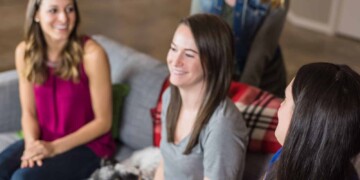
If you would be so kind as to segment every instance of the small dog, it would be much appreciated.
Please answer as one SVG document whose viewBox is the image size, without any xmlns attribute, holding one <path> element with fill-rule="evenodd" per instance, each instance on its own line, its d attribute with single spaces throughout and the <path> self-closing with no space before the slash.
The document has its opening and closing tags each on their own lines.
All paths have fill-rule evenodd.
<svg viewBox="0 0 360 180">
<path fill-rule="evenodd" d="M 159 148 L 153 147 L 149 147 L 144 149 L 134 152 L 132 156 L 120 163 L 113 161 L 106 161 L 102 162 L 102 167 L 93 173 L 89 180 L 152 180 L 155 174 L 155 172 L 161 160 L 161 156 Z"/>
</svg>

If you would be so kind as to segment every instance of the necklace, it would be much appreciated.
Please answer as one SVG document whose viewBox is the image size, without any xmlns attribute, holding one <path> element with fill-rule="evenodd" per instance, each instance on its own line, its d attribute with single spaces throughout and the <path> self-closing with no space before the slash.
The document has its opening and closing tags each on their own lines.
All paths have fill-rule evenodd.
<svg viewBox="0 0 360 180">
<path fill-rule="evenodd" d="M 46 61 L 46 64 L 48 67 L 55 68 L 59 66 L 60 62 Z"/>
</svg>

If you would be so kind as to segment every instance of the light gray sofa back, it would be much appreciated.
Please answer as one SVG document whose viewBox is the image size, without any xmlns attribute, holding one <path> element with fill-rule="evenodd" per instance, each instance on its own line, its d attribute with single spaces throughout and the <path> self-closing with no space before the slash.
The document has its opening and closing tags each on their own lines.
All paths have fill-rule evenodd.
<svg viewBox="0 0 360 180">
<path fill-rule="evenodd" d="M 4 72 L 0 73 L 0 132 L 4 132 L 15 131 L 20 130 L 21 126 L 21 111 L 19 99 L 18 82 L 18 78 L 17 74 L 15 70 L 11 70 Z"/>
<path fill-rule="evenodd" d="M 141 149 L 145 147 L 153 145 L 153 129 L 152 118 L 150 112 L 151 108 L 155 107 L 159 96 L 160 90 L 165 79 L 169 74 L 166 65 L 158 60 L 120 44 L 105 37 L 100 35 L 96 35 L 92 37 L 105 49 L 109 59 L 111 68 L 111 77 L 113 83 L 126 83 L 130 85 L 130 92 L 126 98 L 123 107 L 120 125 L 120 139 L 122 143 L 134 150 Z"/>
</svg>

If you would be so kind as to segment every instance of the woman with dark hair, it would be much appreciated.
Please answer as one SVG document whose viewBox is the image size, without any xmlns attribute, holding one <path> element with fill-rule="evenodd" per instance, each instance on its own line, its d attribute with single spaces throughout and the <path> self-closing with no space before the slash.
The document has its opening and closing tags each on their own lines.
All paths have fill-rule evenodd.
<svg viewBox="0 0 360 180">
<path fill-rule="evenodd" d="M 108 132 L 111 126 L 111 84 L 108 60 L 104 50 L 94 41 L 86 37 L 78 37 L 77 32 L 80 21 L 79 11 L 76 0 L 28 0 L 25 25 L 25 39 L 17 46 L 15 54 L 16 66 L 19 77 L 19 89 L 22 112 L 21 120 L 24 139 L 13 144 L 0 154 L 0 179 L 83 179 L 89 177 L 94 170 L 100 166 L 100 159 L 111 156 L 116 148 Z"/>
<path fill-rule="evenodd" d="M 227 179 L 242 179 L 248 137 L 247 130 L 242 115 L 232 102 L 227 96 L 231 80 L 234 51 L 233 46 L 233 37 L 230 27 L 221 19 L 215 15 L 203 14 L 198 14 L 186 18 L 181 21 L 174 35 L 167 57 L 167 61 L 170 74 L 170 88 L 166 90 L 163 96 L 162 125 L 162 136 L 160 148 L 163 159 L 156 173 L 155 179 Z"/>
<path fill-rule="evenodd" d="M 274 157 L 271 162 L 271 167 L 265 178 L 266 179 L 288 180 L 289 179 L 302 180 L 359 179 L 351 160 L 360 152 L 360 86 L 360 76 L 346 65 L 338 65 L 327 63 L 313 63 L 301 67 L 293 81 L 288 86 L 285 91 L 286 97 L 278 111 L 279 123 L 275 133 L 278 140 L 283 147 Z"/>
</svg>

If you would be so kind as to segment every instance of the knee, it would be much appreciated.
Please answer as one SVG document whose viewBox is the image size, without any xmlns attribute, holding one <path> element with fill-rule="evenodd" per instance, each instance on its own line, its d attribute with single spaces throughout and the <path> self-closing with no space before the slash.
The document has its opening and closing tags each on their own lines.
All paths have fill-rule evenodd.
<svg viewBox="0 0 360 180">
<path fill-rule="evenodd" d="M 32 170 L 34 169 L 31 168 L 26 168 L 22 169 L 19 169 L 14 172 L 11 178 L 11 180 L 27 180 L 36 179 L 36 177 L 33 172 Z"/>
</svg>

